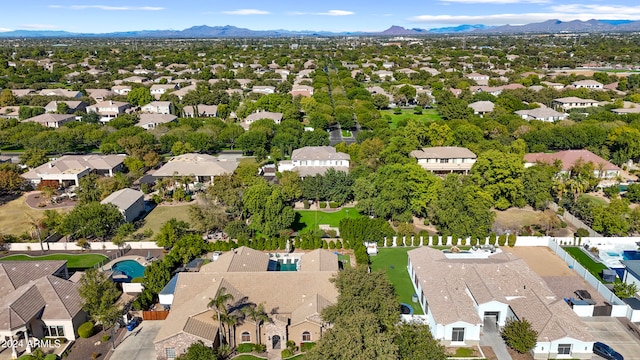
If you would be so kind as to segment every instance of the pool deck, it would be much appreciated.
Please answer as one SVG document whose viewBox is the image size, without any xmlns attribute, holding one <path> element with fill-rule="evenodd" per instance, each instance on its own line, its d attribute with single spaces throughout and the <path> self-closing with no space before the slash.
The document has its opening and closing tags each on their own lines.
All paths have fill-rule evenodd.
<svg viewBox="0 0 640 360">
<path fill-rule="evenodd" d="M 145 259 L 145 258 L 141 256 L 131 255 L 127 255 L 115 259 L 104 265 L 101 268 L 102 271 L 109 271 L 112 269 L 113 265 L 119 262 L 127 260 L 132 260 L 136 261 L 141 265 L 145 267 L 146 267 L 151 263 Z"/>
</svg>

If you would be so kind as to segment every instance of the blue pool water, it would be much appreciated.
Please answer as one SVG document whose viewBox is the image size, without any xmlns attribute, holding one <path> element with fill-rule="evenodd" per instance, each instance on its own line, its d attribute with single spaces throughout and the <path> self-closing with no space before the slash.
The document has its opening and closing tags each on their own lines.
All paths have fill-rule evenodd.
<svg viewBox="0 0 640 360">
<path fill-rule="evenodd" d="M 141 265 L 141 264 L 134 260 L 124 260 L 114 264 L 112 267 L 113 273 L 119 272 L 127 276 L 129 281 L 134 278 L 141 277 L 144 275 L 145 267 Z"/>
<path fill-rule="evenodd" d="M 608 255 L 612 257 L 619 257 L 620 255 L 619 253 L 615 252 L 606 252 L 607 254 Z"/>
<path fill-rule="evenodd" d="M 623 259 L 626 260 L 640 260 L 640 252 L 635 250 L 625 250 L 622 255 Z"/>
</svg>

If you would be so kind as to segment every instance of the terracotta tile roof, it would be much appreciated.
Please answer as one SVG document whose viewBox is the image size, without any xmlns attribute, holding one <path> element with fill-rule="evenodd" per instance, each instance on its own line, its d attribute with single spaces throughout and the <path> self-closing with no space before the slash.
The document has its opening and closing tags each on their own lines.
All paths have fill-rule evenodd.
<svg viewBox="0 0 640 360">
<path fill-rule="evenodd" d="M 596 171 L 599 164 L 604 165 L 603 170 L 620 170 L 619 167 L 600 157 L 588 150 L 566 150 L 553 153 L 533 153 L 525 154 L 524 157 L 525 162 L 530 163 L 535 163 L 540 162 L 549 164 L 553 164 L 555 160 L 560 160 L 562 163 L 562 170 L 567 171 L 571 169 L 579 159 L 585 162 L 593 162 Z"/>
</svg>

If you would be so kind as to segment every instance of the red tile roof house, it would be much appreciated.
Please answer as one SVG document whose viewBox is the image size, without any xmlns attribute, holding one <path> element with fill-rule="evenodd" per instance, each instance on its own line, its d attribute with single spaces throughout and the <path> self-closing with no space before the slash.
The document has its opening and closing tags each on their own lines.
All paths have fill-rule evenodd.
<svg viewBox="0 0 640 360">
<path fill-rule="evenodd" d="M 0 336 L 4 339 L 17 339 L 23 336 L 29 336 L 30 343 L 23 341 L 28 353 L 32 351 L 30 345 L 34 343 L 33 338 L 63 338 L 75 341 L 78 327 L 87 320 L 87 315 L 82 309 L 82 300 L 78 291 L 78 284 L 68 280 L 68 273 L 66 261 L 52 261 L 6 261 L 0 263 L 0 314 Z M 16 348 L 12 348 L 12 358 L 17 358 Z"/>
<path fill-rule="evenodd" d="M 569 173 L 571 168 L 580 160 L 586 163 L 590 162 L 594 164 L 594 176 L 601 179 L 612 179 L 617 177 L 620 173 L 621 169 L 617 166 L 587 150 L 567 150 L 554 153 L 533 153 L 525 154 L 524 158 L 525 162 L 525 167 L 529 167 L 539 163 L 553 164 L 558 159 L 562 164 L 561 173 Z"/>
</svg>

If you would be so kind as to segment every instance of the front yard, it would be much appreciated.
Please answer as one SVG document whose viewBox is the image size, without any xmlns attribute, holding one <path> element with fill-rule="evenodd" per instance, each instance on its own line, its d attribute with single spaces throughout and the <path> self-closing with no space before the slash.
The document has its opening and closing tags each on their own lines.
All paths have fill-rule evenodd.
<svg viewBox="0 0 640 360">
<path fill-rule="evenodd" d="M 419 315 L 423 314 L 422 308 L 416 303 L 412 303 L 412 296 L 415 292 L 414 288 L 407 270 L 408 260 L 407 251 L 414 249 L 410 247 L 399 247 L 395 248 L 381 248 L 376 256 L 371 256 L 371 267 L 373 271 L 382 271 L 386 273 L 390 281 L 393 285 L 400 302 L 413 306 L 414 314 Z"/>
</svg>

